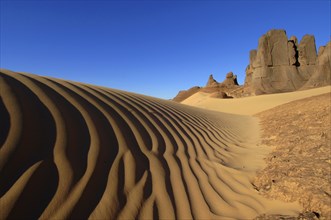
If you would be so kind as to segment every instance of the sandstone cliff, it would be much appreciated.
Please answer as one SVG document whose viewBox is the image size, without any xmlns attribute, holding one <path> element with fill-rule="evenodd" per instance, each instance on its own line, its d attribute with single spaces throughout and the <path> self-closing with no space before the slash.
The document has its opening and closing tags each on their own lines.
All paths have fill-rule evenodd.
<svg viewBox="0 0 331 220">
<path fill-rule="evenodd" d="M 295 91 L 302 88 L 306 88 L 326 85 L 330 84 L 330 43 L 325 47 L 321 48 L 318 57 L 316 51 L 315 39 L 313 35 L 305 35 L 299 43 L 295 35 L 288 39 L 285 30 L 272 30 L 269 31 L 259 39 L 257 50 L 250 51 L 250 63 L 246 69 L 246 77 L 243 92 L 252 95 L 257 95 L 267 93 L 274 93 Z"/>
</svg>

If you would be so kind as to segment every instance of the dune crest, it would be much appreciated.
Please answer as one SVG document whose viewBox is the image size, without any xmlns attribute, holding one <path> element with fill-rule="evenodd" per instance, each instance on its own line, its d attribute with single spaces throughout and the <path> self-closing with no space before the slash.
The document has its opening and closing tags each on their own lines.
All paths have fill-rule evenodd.
<svg viewBox="0 0 331 220">
<path fill-rule="evenodd" d="M 263 213 L 297 214 L 300 208 L 296 202 L 291 204 L 268 200 L 260 196 L 251 184 L 256 171 L 264 166 L 263 157 L 267 150 L 259 145 L 258 121 L 252 117 L 210 111 L 150 97 L 117 90 L 33 75 L 1 70 L 0 79 L 0 118 L 2 123 L 0 133 L 0 219 L 25 217 L 47 219 L 81 218 L 102 219 L 151 219 L 157 217 L 163 219 L 242 219 L 252 218 Z"/>
</svg>

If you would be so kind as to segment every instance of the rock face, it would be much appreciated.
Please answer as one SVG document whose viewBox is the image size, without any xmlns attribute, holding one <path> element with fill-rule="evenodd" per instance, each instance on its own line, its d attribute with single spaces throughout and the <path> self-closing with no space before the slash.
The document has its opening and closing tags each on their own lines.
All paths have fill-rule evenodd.
<svg viewBox="0 0 331 220">
<path fill-rule="evenodd" d="M 316 62 L 316 66 L 312 76 L 311 76 L 307 82 L 301 89 L 306 89 L 323 86 L 330 85 L 331 83 L 331 42 L 330 42 L 325 46 L 323 46 L 319 48 L 318 56 Z"/>
<path fill-rule="evenodd" d="M 267 34 L 262 36 L 259 40 L 257 54 L 253 62 L 253 66 L 256 68 L 261 67 L 266 67 L 277 66 L 288 65 L 288 56 L 283 56 L 287 54 L 287 42 L 288 42 L 285 31 L 279 30 L 272 30 L 267 33 Z"/>
<path fill-rule="evenodd" d="M 299 43 L 297 37 L 292 36 L 288 39 L 285 30 L 270 30 L 258 39 L 258 46 L 257 50 L 251 50 L 249 54 L 249 64 L 246 69 L 246 76 L 244 86 L 238 86 L 237 77 L 231 72 L 227 73 L 224 81 L 219 83 L 210 75 L 206 86 L 201 88 L 194 87 L 186 91 L 182 91 L 172 100 L 181 101 L 193 94 L 199 91 L 213 94 L 213 96 L 220 98 L 226 98 L 226 96 L 237 97 L 294 91 L 329 85 L 331 84 L 331 41 L 325 46 L 319 48 L 318 55 L 316 51 L 315 39 L 313 35 L 305 35 Z"/>
<path fill-rule="evenodd" d="M 250 51 L 250 63 L 246 69 L 246 77 L 243 92 L 252 95 L 256 95 L 268 93 L 274 93 L 295 91 L 303 87 L 306 83 L 312 84 L 317 86 L 330 84 L 330 62 L 329 53 L 330 49 L 326 50 L 327 47 L 321 48 L 318 57 L 316 51 L 315 39 L 313 35 L 305 35 L 298 45 L 298 39 L 293 35 L 289 40 L 284 30 L 270 30 L 258 40 L 258 49 Z"/>
<path fill-rule="evenodd" d="M 306 65 L 315 65 L 317 56 L 316 51 L 315 39 L 313 35 L 305 35 L 298 46 L 298 60 L 299 64 L 303 66 Z"/>
</svg>

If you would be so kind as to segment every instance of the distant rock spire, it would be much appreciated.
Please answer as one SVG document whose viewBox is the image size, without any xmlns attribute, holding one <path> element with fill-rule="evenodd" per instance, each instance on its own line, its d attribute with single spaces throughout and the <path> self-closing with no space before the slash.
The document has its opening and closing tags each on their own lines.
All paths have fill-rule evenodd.
<svg viewBox="0 0 331 220">
<path fill-rule="evenodd" d="M 216 83 L 218 82 L 213 78 L 213 74 L 210 74 L 208 81 L 206 85 L 206 87 L 211 86 Z"/>
</svg>

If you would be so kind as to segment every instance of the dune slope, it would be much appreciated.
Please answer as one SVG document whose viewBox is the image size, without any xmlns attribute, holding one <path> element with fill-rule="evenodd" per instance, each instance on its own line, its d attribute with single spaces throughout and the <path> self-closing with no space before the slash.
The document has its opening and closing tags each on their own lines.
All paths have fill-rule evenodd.
<svg viewBox="0 0 331 220">
<path fill-rule="evenodd" d="M 258 145 L 259 138 L 258 123 L 254 117 L 227 114 L 200 109 L 154 98 L 122 91 L 28 74 L 24 74 L 1 70 L 0 79 L 0 212 L 0 219 L 11 218 L 21 218 L 62 219 L 66 218 L 117 219 L 151 218 L 176 219 L 212 219 L 251 218 L 262 213 L 296 214 L 300 208 L 296 202 L 290 204 L 268 200 L 259 195 L 252 185 L 256 170 L 264 166 L 263 157 L 266 153 L 263 147 Z"/>
</svg>

